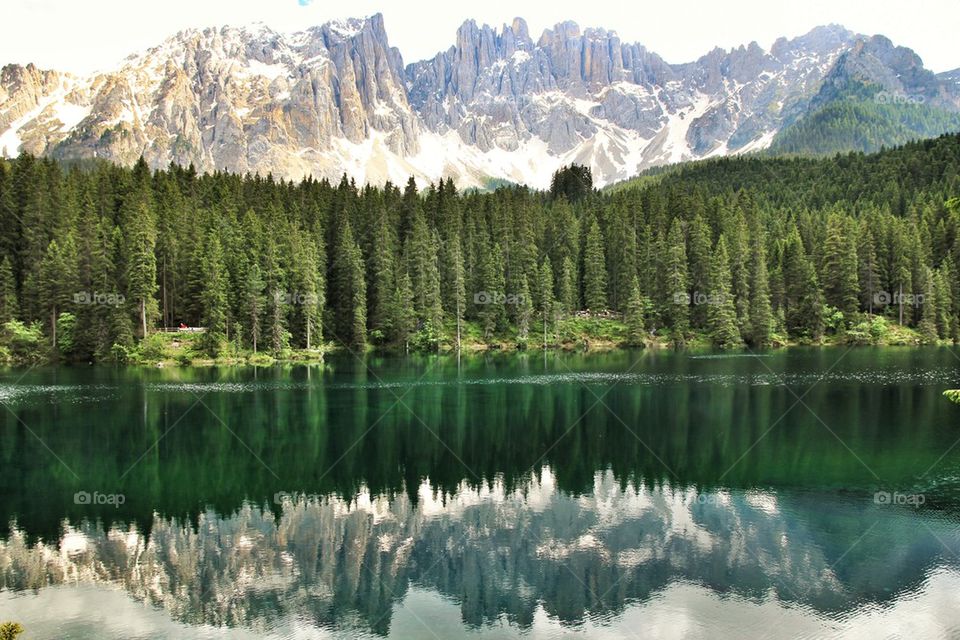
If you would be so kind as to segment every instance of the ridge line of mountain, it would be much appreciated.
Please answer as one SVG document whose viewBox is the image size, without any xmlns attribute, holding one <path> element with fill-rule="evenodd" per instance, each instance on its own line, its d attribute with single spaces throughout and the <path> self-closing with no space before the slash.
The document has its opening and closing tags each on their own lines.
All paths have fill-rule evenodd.
<svg viewBox="0 0 960 640">
<path fill-rule="evenodd" d="M 23 152 L 71 160 L 99 157 L 130 165 L 142 156 L 154 167 L 191 163 L 201 170 L 271 173 L 292 179 L 308 175 L 336 178 L 344 173 L 361 182 L 403 181 L 411 174 L 423 183 L 450 176 L 464 186 L 482 186 L 492 178 L 544 187 L 555 169 L 572 162 L 590 166 L 599 185 L 625 179 L 647 168 L 692 159 L 751 152 L 769 147 L 782 131 L 862 84 L 938 112 L 960 113 L 960 71 L 935 74 L 925 69 L 918 55 L 882 36 L 863 36 L 838 25 L 825 25 L 790 39 L 781 36 L 767 51 L 754 42 L 727 50 L 716 47 L 692 62 L 671 64 L 639 43 L 623 43 L 613 29 L 585 28 L 567 20 L 546 29 L 535 42 L 521 17 L 499 29 L 467 19 L 456 32 L 454 45 L 428 59 L 405 64 L 399 50 L 391 46 L 381 13 L 365 18 L 334 21 L 287 35 L 262 25 L 184 30 L 157 45 L 123 59 L 118 68 L 83 77 L 30 66 L 6 65 L 0 74 L 0 154 L 11 156 Z M 918 135 L 936 134 L 953 122 L 940 116 Z M 901 138 L 918 132 L 895 130 Z M 841 89 L 824 92 L 826 82 Z"/>
</svg>

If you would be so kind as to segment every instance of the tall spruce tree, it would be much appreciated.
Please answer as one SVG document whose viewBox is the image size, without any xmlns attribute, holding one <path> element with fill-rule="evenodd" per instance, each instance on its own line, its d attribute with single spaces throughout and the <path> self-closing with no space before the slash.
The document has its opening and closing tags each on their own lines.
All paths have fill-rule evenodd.
<svg viewBox="0 0 960 640">
<path fill-rule="evenodd" d="M 62 239 L 63 245 L 58 244 L 55 239 L 50 242 L 39 266 L 40 308 L 46 312 L 49 324 L 52 346 L 57 347 L 57 320 L 60 313 L 66 310 L 74 301 L 74 297 L 78 292 L 76 274 L 77 256 L 73 238 L 71 233 Z"/>
<path fill-rule="evenodd" d="M 814 267 L 808 257 L 798 232 L 795 228 L 788 237 L 783 250 L 781 270 L 784 282 L 784 304 L 786 327 L 791 336 L 819 340 L 824 331 L 823 308 L 823 301 Z"/>
<path fill-rule="evenodd" d="M 675 219 L 672 224 L 662 254 L 661 316 L 665 326 L 669 330 L 671 339 L 677 346 L 686 342 L 686 334 L 689 329 L 690 295 L 688 288 L 688 273 L 684 234 L 680 219 Z"/>
<path fill-rule="evenodd" d="M 226 338 L 228 315 L 227 287 L 228 283 L 223 251 L 220 240 L 216 233 L 211 232 L 206 241 L 202 268 L 203 288 L 201 296 L 202 308 L 202 322 L 205 328 L 203 343 L 208 353 L 212 355 L 218 355 Z"/>
<path fill-rule="evenodd" d="M 246 281 L 244 291 L 243 318 L 247 325 L 247 333 L 251 347 L 254 353 L 258 353 L 258 346 L 262 334 L 263 316 L 265 305 L 265 290 L 266 284 L 263 278 L 259 264 L 254 262 L 247 271 Z"/>
<path fill-rule="evenodd" d="M 584 254 L 584 301 L 586 309 L 595 312 L 602 311 L 607 308 L 607 295 L 606 266 L 603 239 L 597 219 L 592 217 L 586 239 Z"/>
<path fill-rule="evenodd" d="M 729 265 L 729 257 L 724 236 L 720 236 L 713 254 L 710 267 L 709 292 L 707 303 L 707 325 L 710 338 L 713 345 L 722 348 L 731 348 L 741 344 L 740 334 L 737 325 L 736 310 L 731 292 L 732 286 Z"/>
<path fill-rule="evenodd" d="M 17 297 L 16 284 L 10 259 L 5 256 L 0 264 L 0 325 L 10 321 L 19 317 L 19 305 Z"/>
<path fill-rule="evenodd" d="M 533 304 L 529 286 L 526 277 L 522 276 L 521 281 L 516 300 L 517 312 L 517 334 L 518 342 L 522 345 L 526 345 L 529 335 L 531 321 L 533 314 Z"/>
<path fill-rule="evenodd" d="M 574 313 L 577 309 L 578 304 L 577 285 L 577 271 L 575 263 L 571 257 L 565 256 L 563 260 L 559 275 L 559 291 L 558 298 L 561 305 L 561 309 L 564 313 L 569 314 Z"/>
<path fill-rule="evenodd" d="M 919 285 L 922 297 L 917 297 L 916 304 L 920 309 L 920 320 L 918 328 L 923 342 L 927 344 L 935 344 L 938 339 L 937 319 L 938 311 L 938 305 L 936 297 L 936 281 L 934 272 L 928 267 L 924 267 Z"/>
<path fill-rule="evenodd" d="M 760 347 L 769 345 L 774 329 L 774 319 L 770 297 L 769 276 L 766 255 L 765 239 L 761 229 L 756 229 L 750 244 L 749 277 L 749 297 L 747 329 L 745 335 L 746 340 L 750 345 Z"/>
<path fill-rule="evenodd" d="M 847 220 L 839 215 L 833 214 L 827 218 L 827 234 L 824 249 L 823 281 L 824 295 L 827 303 L 839 309 L 848 318 L 857 312 L 858 306 L 859 277 L 857 259 L 857 249 L 854 236 L 849 232 Z"/>
<path fill-rule="evenodd" d="M 624 318 L 626 326 L 626 341 L 627 346 L 643 346 L 645 343 L 646 335 L 644 319 L 645 310 L 645 306 L 638 279 L 635 275 L 630 286 L 631 292 L 627 304 Z"/>
<path fill-rule="evenodd" d="M 694 295 L 705 296 L 711 291 L 713 272 L 713 245 L 709 228 L 704 221 L 702 217 L 698 215 L 693 218 L 690 225 L 687 254 L 689 269 L 689 281 L 688 288 L 692 290 Z M 699 328 L 707 328 L 709 305 L 694 305 L 690 310 L 690 320 L 692 325 Z"/>
<path fill-rule="evenodd" d="M 541 317 L 541 321 L 543 338 L 543 346 L 546 347 L 548 340 L 547 336 L 549 326 L 552 324 L 557 304 L 554 296 L 553 287 L 554 280 L 552 267 L 549 256 L 546 256 L 542 262 L 539 269 L 538 283 L 538 311 Z M 567 264 L 571 263 L 568 257 Z"/>
</svg>

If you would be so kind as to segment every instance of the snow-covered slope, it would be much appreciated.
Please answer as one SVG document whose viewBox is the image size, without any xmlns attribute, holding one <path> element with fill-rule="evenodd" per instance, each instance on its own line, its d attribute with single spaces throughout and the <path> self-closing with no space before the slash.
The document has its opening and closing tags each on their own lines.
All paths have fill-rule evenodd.
<svg viewBox="0 0 960 640">
<path fill-rule="evenodd" d="M 693 63 L 672 66 L 637 44 L 622 44 L 615 32 L 561 23 L 534 41 L 520 18 L 498 30 L 468 21 L 457 32 L 454 46 L 432 59 L 404 66 L 400 53 L 389 45 L 381 15 L 336 22 L 293 34 L 281 34 L 262 26 L 185 31 L 148 50 L 128 57 L 115 70 L 81 78 L 29 66 L 6 66 L 0 77 L 0 153 L 10 156 L 23 152 L 69 159 L 101 157 L 129 165 L 142 155 L 152 165 L 193 164 L 200 170 L 271 173 L 290 179 L 310 175 L 335 179 L 344 173 L 360 182 L 404 181 L 411 175 L 424 182 L 452 176 L 463 187 L 482 185 L 492 177 L 544 187 L 555 169 L 571 162 L 588 164 L 599 184 L 624 179 L 650 166 L 765 148 L 781 127 L 802 112 L 840 56 L 862 39 L 838 26 L 822 27 L 794 40 L 779 39 L 768 52 L 753 44 L 730 51 L 714 50 Z"/>
</svg>

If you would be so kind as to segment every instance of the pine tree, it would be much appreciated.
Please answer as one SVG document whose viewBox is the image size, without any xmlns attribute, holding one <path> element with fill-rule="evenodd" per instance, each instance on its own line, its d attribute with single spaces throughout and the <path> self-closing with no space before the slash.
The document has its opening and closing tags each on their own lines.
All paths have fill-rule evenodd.
<svg viewBox="0 0 960 640">
<path fill-rule="evenodd" d="M 398 344 L 404 344 L 404 351 L 409 351 L 409 343 L 411 338 L 416 330 L 416 317 L 414 309 L 414 295 L 412 283 L 408 273 L 404 271 L 399 279 L 399 283 L 395 290 L 393 310 L 394 316 L 393 324 L 396 333 L 395 339 Z"/>
<path fill-rule="evenodd" d="M 11 320 L 18 318 L 19 314 L 19 306 L 16 289 L 16 284 L 10 260 L 5 256 L 0 264 L 0 326 Z"/>
<path fill-rule="evenodd" d="M 131 221 L 132 229 L 129 238 L 129 244 L 126 249 L 128 270 L 127 275 L 127 294 L 137 305 L 141 336 L 145 338 L 148 333 L 148 325 L 158 313 L 156 301 L 154 295 L 157 289 L 156 276 L 156 259 L 155 252 L 156 236 L 154 228 L 153 216 L 145 204 L 141 204 L 137 213 Z"/>
<path fill-rule="evenodd" d="M 33 318 L 48 314 L 50 310 L 49 300 L 40 300 L 45 295 L 43 283 L 39 282 L 41 278 L 41 262 L 46 258 L 51 240 L 51 230 L 54 225 L 49 219 L 54 209 L 51 201 L 53 195 L 44 183 L 49 180 L 43 165 L 27 153 L 14 165 L 12 179 L 16 204 L 15 222 L 22 232 L 16 242 L 17 251 L 14 260 L 21 270 L 22 293 L 21 308 L 26 317 Z"/>
<path fill-rule="evenodd" d="M 271 352 L 275 355 L 280 354 L 289 345 L 289 333 L 287 326 L 285 307 L 287 296 L 285 280 L 286 276 L 281 266 L 276 243 L 272 236 L 268 235 L 264 247 L 264 274 L 266 286 L 266 307 L 264 333 L 268 339 Z"/>
<path fill-rule="evenodd" d="M 222 247 L 219 239 L 215 233 L 210 233 L 206 243 L 202 271 L 204 285 L 201 296 L 202 308 L 202 321 L 205 328 L 203 343 L 206 350 L 209 354 L 214 356 L 218 354 L 226 337 L 228 304 L 227 299 L 227 277 Z"/>
<path fill-rule="evenodd" d="M 724 236 L 720 236 L 711 261 L 709 284 L 709 297 L 707 307 L 707 326 L 711 341 L 716 346 L 720 348 L 729 348 L 741 344 L 740 335 L 737 326 L 736 310 L 731 293 L 732 286 L 729 265 L 729 257 Z"/>
<path fill-rule="evenodd" d="M 366 295 L 366 288 L 363 273 L 363 263 L 359 248 L 356 247 L 351 258 L 354 288 L 353 290 L 352 305 L 351 343 L 356 349 L 365 347 L 367 338 Z"/>
<path fill-rule="evenodd" d="M 50 242 L 39 266 L 38 279 L 40 294 L 40 308 L 45 311 L 49 321 L 52 347 L 57 348 L 57 319 L 61 311 L 65 310 L 78 292 L 76 285 L 76 251 L 72 236 L 68 235 L 63 241 L 62 248 L 55 239 Z"/>
<path fill-rule="evenodd" d="M 332 257 L 333 267 L 330 279 L 330 287 L 332 292 L 334 324 L 333 331 L 334 336 L 345 344 L 355 347 L 363 347 L 366 341 L 366 317 L 367 313 L 366 300 L 366 283 L 361 249 L 355 240 L 351 223 L 345 219 L 341 221 Z"/>
<path fill-rule="evenodd" d="M 546 347 L 547 341 L 548 326 L 550 325 L 555 314 L 556 302 L 553 293 L 553 286 L 554 280 L 552 267 L 549 256 L 546 256 L 540 266 L 538 278 L 538 310 L 540 314 L 543 333 L 543 346 Z M 573 263 L 568 258 L 565 262 L 569 265 Z"/>
<path fill-rule="evenodd" d="M 265 300 L 264 291 L 266 286 L 259 266 L 255 261 L 248 270 L 244 295 L 244 311 L 245 319 L 248 324 L 248 332 L 253 352 L 257 353 L 262 330 L 262 316 L 264 312 Z"/>
<path fill-rule="evenodd" d="M 873 233 L 867 225 L 863 224 L 859 232 L 860 241 L 857 250 L 859 274 L 860 305 L 871 315 L 875 313 L 875 300 L 880 292 L 881 280 L 877 258 L 877 251 Z"/>
<path fill-rule="evenodd" d="M 784 246 L 781 269 L 783 276 L 785 293 L 784 298 L 785 324 L 790 337 L 802 337 L 818 341 L 824 331 L 823 310 L 823 302 L 814 268 L 807 256 L 800 235 L 794 227 Z"/>
<path fill-rule="evenodd" d="M 842 311 L 848 319 L 858 311 L 859 278 L 857 260 L 857 249 L 854 237 L 848 231 L 845 219 L 835 214 L 829 216 L 827 222 L 827 234 L 824 249 L 823 285 L 826 302 Z"/>
<path fill-rule="evenodd" d="M 301 338 L 306 349 L 312 348 L 314 338 L 321 334 L 321 315 L 325 302 L 325 288 L 321 274 L 324 270 L 321 265 L 322 261 L 317 246 L 312 237 L 308 236 L 304 242 L 298 243 L 295 253 L 296 257 L 295 270 L 296 299 L 294 300 L 301 331 Z"/>
<path fill-rule="evenodd" d="M 611 230 L 608 236 L 608 244 L 607 257 L 609 280 L 610 306 L 615 310 L 623 312 L 631 294 L 632 281 L 637 272 L 637 252 L 636 233 L 631 223 L 626 209 L 622 207 L 615 207 L 611 214 L 610 226 Z"/>
<path fill-rule="evenodd" d="M 423 215 L 418 212 L 412 222 L 413 226 L 406 249 L 406 259 L 414 290 L 415 309 L 421 324 L 436 330 L 442 325 L 442 309 L 440 289 L 440 276 L 436 248 L 439 244 L 439 240 L 430 230 Z"/>
<path fill-rule="evenodd" d="M 935 275 L 929 267 L 924 267 L 920 283 L 923 299 L 918 298 L 916 303 L 920 308 L 921 318 L 918 327 L 922 340 L 926 344 L 935 344 L 938 339 L 937 321 L 938 309 L 936 294 Z"/>
<path fill-rule="evenodd" d="M 591 193 L 593 186 L 592 172 L 590 168 L 582 165 L 573 164 L 560 169 L 553 174 L 550 193 L 553 198 L 563 197 L 570 202 L 575 202 L 587 197 Z"/>
<path fill-rule="evenodd" d="M 546 254 L 550 259 L 554 269 L 555 283 L 554 290 L 565 307 L 564 312 L 571 313 L 580 308 L 581 299 L 580 286 L 581 282 L 578 267 L 580 260 L 581 226 L 566 198 L 560 199 L 553 202 L 545 212 L 547 217 L 544 231 L 543 246 L 547 247 Z"/>
<path fill-rule="evenodd" d="M 478 313 L 482 326 L 485 340 L 491 340 L 496 332 L 503 331 L 507 324 L 506 312 L 504 307 L 505 295 L 505 281 L 503 265 L 503 254 L 499 243 L 496 243 L 489 255 L 484 256 L 482 267 L 482 276 L 483 288 L 475 297 L 475 301 L 479 308 Z"/>
<path fill-rule="evenodd" d="M 517 315 L 517 329 L 518 341 L 521 345 L 525 345 L 528 340 L 531 320 L 533 313 L 533 303 L 531 298 L 530 289 L 525 276 L 521 280 L 519 291 L 517 295 L 516 303 L 518 308 Z"/>
<path fill-rule="evenodd" d="M 890 252 L 892 259 L 889 271 L 890 275 L 888 292 L 892 297 L 897 314 L 898 324 L 905 325 L 905 302 L 913 288 L 913 278 L 912 274 L 909 242 L 900 224 L 896 224 L 892 230 Z"/>
<path fill-rule="evenodd" d="M 466 277 L 464 269 L 464 263 L 459 241 L 453 241 L 451 245 L 451 294 L 452 298 L 451 307 L 456 325 L 455 347 L 458 352 L 461 348 L 462 336 L 462 325 L 466 308 Z"/>
<path fill-rule="evenodd" d="M 94 291 L 105 292 L 121 292 L 123 277 L 122 269 L 123 237 L 120 227 L 113 226 L 111 222 L 103 221 L 98 234 L 100 245 L 99 261 L 101 269 L 94 281 L 97 287 Z M 111 354 L 115 345 L 125 350 L 134 346 L 134 328 L 125 298 L 121 301 L 118 296 L 118 304 L 107 305 L 106 321 L 108 325 L 107 336 L 100 348 L 102 357 Z"/>
<path fill-rule="evenodd" d="M 749 306 L 747 329 L 745 335 L 747 342 L 753 346 L 762 347 L 770 344 L 774 327 L 774 318 L 771 305 L 765 243 L 762 232 L 758 229 L 751 241 L 751 250 L 749 264 Z"/>
<path fill-rule="evenodd" d="M 693 290 L 694 295 L 707 295 L 711 290 L 711 283 L 713 263 L 713 251 L 709 228 L 700 216 L 698 215 L 691 221 L 688 242 L 689 249 L 687 253 L 689 268 L 689 281 L 688 288 Z M 708 321 L 708 305 L 694 304 L 690 311 L 690 321 L 693 326 L 700 328 L 706 328 Z"/>
<path fill-rule="evenodd" d="M 568 256 L 563 259 L 560 275 L 560 280 L 559 299 L 562 311 L 567 314 L 571 314 L 575 312 L 578 306 L 577 283 L 577 270 L 573 260 Z"/>
<path fill-rule="evenodd" d="M 385 208 L 379 207 L 372 222 L 373 226 L 368 270 L 370 277 L 368 288 L 368 312 L 370 326 L 384 336 L 388 336 L 393 332 L 391 307 L 394 303 L 397 284 L 396 248 L 398 243 Z"/>
<path fill-rule="evenodd" d="M 597 219 L 593 218 L 590 224 L 586 239 L 584 254 L 584 300 L 586 308 L 593 312 L 604 311 L 607 307 L 606 259 L 605 259 L 602 234 Z"/>
<path fill-rule="evenodd" d="M 627 304 L 624 318 L 626 326 L 626 344 L 629 346 L 641 346 L 645 345 L 646 333 L 644 321 L 645 305 L 641 292 L 638 279 L 635 275 L 631 284 L 631 293 Z"/>
<path fill-rule="evenodd" d="M 749 226 L 742 209 L 738 209 L 724 232 L 727 239 L 733 289 L 734 303 L 737 310 L 738 326 L 745 337 L 751 332 L 750 323 L 750 305 L 755 299 L 751 287 L 756 273 L 752 271 L 753 261 L 756 257 L 753 253 L 758 243 L 765 243 L 764 221 L 760 219 L 760 212 L 754 209 L 752 201 L 747 201 L 744 194 L 740 192 L 739 197 L 741 205 L 750 208 L 750 222 Z"/>
<path fill-rule="evenodd" d="M 688 286 L 687 260 L 683 230 L 679 219 L 675 219 L 671 226 L 663 252 L 661 316 L 666 327 L 670 330 L 671 338 L 675 344 L 682 345 L 686 340 L 686 334 L 689 329 L 689 314 L 690 300 Z"/>
<path fill-rule="evenodd" d="M 955 335 L 956 321 L 953 311 L 954 303 L 950 283 L 953 278 L 949 263 L 945 262 L 941 268 L 935 272 L 934 294 L 936 305 L 937 331 L 939 336 L 944 339 L 951 339 Z"/>
</svg>

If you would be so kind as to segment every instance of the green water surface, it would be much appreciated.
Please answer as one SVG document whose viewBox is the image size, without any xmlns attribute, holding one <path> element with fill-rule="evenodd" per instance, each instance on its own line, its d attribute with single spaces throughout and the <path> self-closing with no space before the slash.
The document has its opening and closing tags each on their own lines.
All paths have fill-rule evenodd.
<svg viewBox="0 0 960 640">
<path fill-rule="evenodd" d="M 943 389 L 960 387 L 960 358 L 951 349 L 795 349 L 757 354 L 634 352 L 393 358 L 337 356 L 321 368 L 117 370 L 105 367 L 9 370 L 0 375 L 0 620 L 19 619 L 30 638 L 635 637 L 959 637 L 960 622 L 960 408 L 942 398 Z"/>
</svg>

